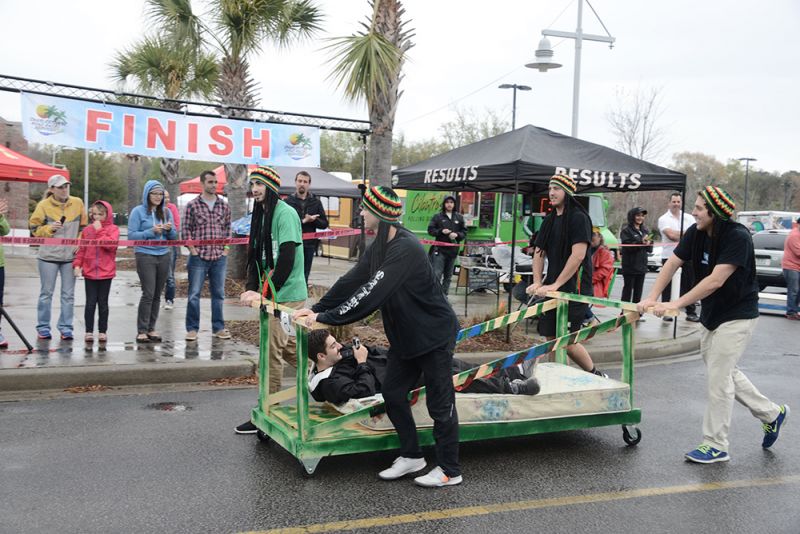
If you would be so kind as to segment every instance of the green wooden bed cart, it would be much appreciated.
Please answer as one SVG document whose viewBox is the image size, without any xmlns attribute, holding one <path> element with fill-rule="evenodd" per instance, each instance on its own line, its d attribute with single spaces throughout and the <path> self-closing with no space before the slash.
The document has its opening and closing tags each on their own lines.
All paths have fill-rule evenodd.
<svg viewBox="0 0 800 534">
<path fill-rule="evenodd" d="M 456 390 L 475 379 L 489 376 L 504 368 L 536 362 L 534 372 L 541 385 L 541 392 L 534 396 L 515 395 L 457 394 L 461 441 L 485 440 L 621 424 L 623 441 L 631 446 L 638 444 L 642 434 L 636 425 L 641 422 L 641 411 L 633 405 L 635 322 L 640 316 L 634 304 L 606 299 L 552 292 L 549 300 L 462 330 L 458 333 L 457 342 L 523 321 L 555 308 L 558 337 L 455 375 L 453 379 Z M 263 441 L 273 440 L 299 460 L 308 476 L 313 474 L 320 460 L 327 456 L 387 450 L 399 448 L 399 441 L 387 417 L 380 397 L 357 401 L 346 410 L 310 400 L 308 389 L 307 327 L 294 321 L 298 359 L 296 386 L 270 395 L 268 391 L 268 314 L 275 312 L 272 303 L 260 306 L 259 392 L 257 406 L 253 409 L 251 419 L 258 429 L 258 437 Z M 620 380 L 596 376 L 567 365 L 566 346 L 601 334 L 622 336 L 621 352 L 622 367 Z M 567 307 L 570 301 L 583 302 L 623 310 L 621 315 L 570 334 L 567 328 Z M 424 387 L 409 393 L 422 447 L 433 444 L 432 423 L 427 416 Z M 536 359 L 555 351 L 555 363 L 539 363 Z"/>
</svg>

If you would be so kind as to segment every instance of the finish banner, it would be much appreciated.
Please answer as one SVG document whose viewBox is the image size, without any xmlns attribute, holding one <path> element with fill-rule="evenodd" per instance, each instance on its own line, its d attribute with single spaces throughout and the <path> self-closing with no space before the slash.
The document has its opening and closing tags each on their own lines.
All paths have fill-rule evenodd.
<svg viewBox="0 0 800 534">
<path fill-rule="evenodd" d="M 27 93 L 21 93 L 23 135 L 30 142 L 75 147 L 108 152 L 137 154 L 143 156 L 245 164 L 320 167 L 320 129 L 313 127 L 188 115 L 181 113 Z"/>
</svg>

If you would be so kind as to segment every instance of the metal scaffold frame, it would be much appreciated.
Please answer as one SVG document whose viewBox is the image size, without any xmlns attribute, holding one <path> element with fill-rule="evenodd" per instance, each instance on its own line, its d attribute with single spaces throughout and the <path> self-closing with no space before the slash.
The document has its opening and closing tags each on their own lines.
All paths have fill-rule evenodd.
<svg viewBox="0 0 800 534">
<path fill-rule="evenodd" d="M 635 425 L 641 421 L 641 411 L 634 407 L 633 389 L 634 373 L 635 322 L 640 316 L 634 304 L 612 300 L 551 291 L 551 299 L 518 311 L 460 330 L 456 339 L 457 343 L 540 315 L 556 308 L 556 338 L 454 375 L 453 380 L 456 390 L 476 379 L 490 376 L 505 368 L 532 361 L 554 351 L 557 363 L 567 365 L 566 347 L 589 339 L 595 336 L 620 330 L 622 337 L 622 364 L 621 381 L 629 385 L 630 410 L 627 411 L 520 421 L 502 421 L 478 424 L 460 424 L 460 441 L 492 439 L 621 424 L 624 442 L 634 446 L 641 440 L 641 432 Z M 303 324 L 294 322 L 297 345 L 297 386 L 269 395 L 269 314 L 275 313 L 273 305 L 267 302 L 260 307 L 259 393 L 257 406 L 252 411 L 251 419 L 258 429 L 258 437 L 263 441 L 273 440 L 300 461 L 307 475 L 313 474 L 320 460 L 326 456 L 399 449 L 399 441 L 395 431 L 378 431 L 359 426 L 357 422 L 385 413 L 383 402 L 343 415 L 324 404 L 309 404 L 307 342 L 308 328 Z M 622 314 L 597 325 L 584 328 L 573 333 L 568 332 L 568 306 L 570 302 L 580 302 L 621 309 Z M 434 445 L 433 428 L 418 428 L 421 446 Z M 410 392 L 409 399 L 414 404 L 424 399 L 425 391 L 423 387 Z"/>
</svg>

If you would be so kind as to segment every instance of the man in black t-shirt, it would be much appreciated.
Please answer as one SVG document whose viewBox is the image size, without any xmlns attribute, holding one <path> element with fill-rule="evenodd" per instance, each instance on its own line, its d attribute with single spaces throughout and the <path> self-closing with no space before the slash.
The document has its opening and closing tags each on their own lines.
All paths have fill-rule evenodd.
<svg viewBox="0 0 800 534">
<path fill-rule="evenodd" d="M 789 405 L 779 406 L 760 393 L 737 366 L 755 327 L 758 316 L 758 287 L 755 275 L 754 247 L 749 231 L 742 225 L 730 220 L 736 206 L 730 196 L 718 187 L 708 186 L 699 193 L 692 213 L 696 221 L 685 233 L 674 252 L 664 265 L 649 295 L 638 304 L 640 313 L 653 306 L 655 315 L 662 316 L 666 310 L 677 310 L 701 299 L 701 351 L 707 370 L 708 401 L 703 422 L 703 443 L 685 455 L 687 460 L 700 463 L 728 462 L 728 437 L 734 399 L 749 409 L 752 414 L 761 421 L 764 432 L 762 448 L 769 448 L 776 440 L 789 412 Z M 676 271 L 685 262 L 691 262 L 695 276 L 695 286 L 676 301 L 656 303 L 657 299 Z"/>
<path fill-rule="evenodd" d="M 577 188 L 575 181 L 566 175 L 554 175 L 549 182 L 549 199 L 552 209 L 543 222 L 536 239 L 533 257 L 533 283 L 526 290 L 527 294 L 545 297 L 548 291 L 556 291 L 593 296 L 591 256 L 589 250 L 592 232 L 591 220 L 587 212 L 573 198 Z M 594 365 L 590 355 L 582 344 L 576 343 L 566 348 L 569 357 L 585 371 L 604 376 Z M 569 331 L 574 332 L 580 329 L 588 307 L 585 303 L 570 302 L 568 309 Z M 556 310 L 547 311 L 538 321 L 538 332 L 549 340 L 556 336 Z M 545 255 L 548 262 L 547 276 L 543 278 Z"/>
</svg>

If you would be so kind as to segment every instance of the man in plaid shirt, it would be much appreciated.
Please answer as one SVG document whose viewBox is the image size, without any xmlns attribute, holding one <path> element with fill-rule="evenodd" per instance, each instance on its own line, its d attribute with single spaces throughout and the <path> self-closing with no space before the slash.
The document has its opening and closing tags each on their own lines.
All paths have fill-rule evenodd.
<svg viewBox="0 0 800 534">
<path fill-rule="evenodd" d="M 209 281 L 212 313 L 212 331 L 214 336 L 220 339 L 231 339 L 231 334 L 224 326 L 223 306 L 228 246 L 218 245 L 206 245 L 202 246 L 189 246 L 190 255 L 187 266 L 189 284 L 186 320 L 186 341 L 197 341 L 200 313 L 200 293 L 207 277 Z M 225 239 L 231 237 L 231 211 L 226 202 L 216 194 L 218 180 L 214 172 L 207 170 L 200 174 L 200 182 L 204 192 L 187 204 L 183 224 L 183 237 L 188 240 Z"/>
</svg>

